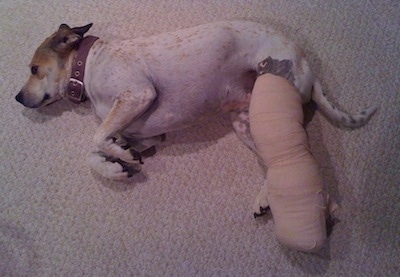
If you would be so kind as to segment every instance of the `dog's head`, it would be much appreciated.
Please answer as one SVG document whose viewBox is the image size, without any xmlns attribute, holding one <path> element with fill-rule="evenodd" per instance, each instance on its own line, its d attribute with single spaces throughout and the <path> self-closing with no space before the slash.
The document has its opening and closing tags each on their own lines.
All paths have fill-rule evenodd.
<svg viewBox="0 0 400 277">
<path fill-rule="evenodd" d="M 45 40 L 37 49 L 30 64 L 30 70 L 31 74 L 27 82 L 15 98 L 19 102 L 25 106 L 31 108 L 37 108 L 47 105 L 60 99 L 65 95 L 65 91 L 69 78 L 70 72 L 71 54 L 75 51 L 86 32 L 91 28 L 92 23 L 82 27 L 70 28 L 67 24 L 62 24 L 56 32 Z"/>
</svg>

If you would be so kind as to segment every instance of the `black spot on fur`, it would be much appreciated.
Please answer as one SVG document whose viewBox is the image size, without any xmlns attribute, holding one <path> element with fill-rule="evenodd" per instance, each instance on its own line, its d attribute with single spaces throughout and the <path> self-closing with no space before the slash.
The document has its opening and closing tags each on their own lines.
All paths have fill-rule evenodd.
<svg viewBox="0 0 400 277">
<path fill-rule="evenodd" d="M 283 77 L 292 82 L 293 83 L 295 79 L 294 77 L 293 68 L 293 64 L 291 60 L 281 60 L 273 59 L 269 57 L 264 60 L 258 64 L 257 73 L 258 71 L 258 76 L 268 73 Z"/>
</svg>

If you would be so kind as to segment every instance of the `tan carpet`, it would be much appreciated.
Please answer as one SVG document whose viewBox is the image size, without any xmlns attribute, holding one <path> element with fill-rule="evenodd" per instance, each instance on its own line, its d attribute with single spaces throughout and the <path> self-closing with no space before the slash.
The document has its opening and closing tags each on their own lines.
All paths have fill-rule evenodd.
<svg viewBox="0 0 400 277">
<path fill-rule="evenodd" d="M 204 1 L 182 0 L 160 1 L 39 1 L 1 0 L 0 5 L 1 93 L 0 128 L 0 276 L 333 276 L 394 276 L 400 274 L 400 203 L 400 152 L 400 90 L 400 6 L 398 1 L 359 0 L 345 1 L 306 0 L 290 1 Z M 320 165 L 329 190 L 338 198 L 342 207 L 327 248 L 318 255 L 309 255 L 287 250 L 280 246 L 273 234 L 273 220 L 266 218 L 252 219 L 252 202 L 264 178 L 255 156 L 242 144 L 231 130 L 229 121 L 223 118 L 192 128 L 167 135 L 167 140 L 155 156 L 146 160 L 143 173 L 135 176 L 130 183 L 110 182 L 91 172 L 85 162 L 97 123 L 89 104 L 78 106 L 65 100 L 40 111 L 25 109 L 13 99 L 30 74 L 28 66 L 34 49 L 63 22 L 76 26 L 94 22 L 90 33 L 108 39 L 149 35 L 208 22 L 243 19 L 273 25 L 298 42 L 304 49 L 331 99 L 345 110 L 356 111 L 371 104 L 378 104 L 380 109 L 365 128 L 353 131 L 336 129 L 317 112 L 308 128 L 312 149 Z"/>
</svg>

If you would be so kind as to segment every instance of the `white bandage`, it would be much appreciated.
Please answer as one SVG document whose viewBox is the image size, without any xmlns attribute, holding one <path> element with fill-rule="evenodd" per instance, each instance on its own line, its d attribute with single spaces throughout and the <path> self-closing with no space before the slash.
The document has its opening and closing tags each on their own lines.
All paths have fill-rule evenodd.
<svg viewBox="0 0 400 277">
<path fill-rule="evenodd" d="M 258 76 L 253 89 L 249 112 L 250 120 L 250 130 L 259 154 L 268 168 L 267 177 L 268 182 L 267 189 L 267 197 L 274 220 L 277 238 L 283 244 L 293 249 L 308 252 L 318 251 L 324 244 L 327 238 L 326 223 L 327 196 L 323 191 L 323 183 L 318 166 L 310 151 L 307 135 L 303 127 L 303 113 L 301 96 L 295 87 L 284 78 L 270 74 Z"/>
</svg>

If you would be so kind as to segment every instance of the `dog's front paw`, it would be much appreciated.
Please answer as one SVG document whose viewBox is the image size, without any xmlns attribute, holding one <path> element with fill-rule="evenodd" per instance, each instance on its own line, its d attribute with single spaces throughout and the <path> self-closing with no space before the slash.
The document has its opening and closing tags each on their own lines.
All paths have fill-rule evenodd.
<svg viewBox="0 0 400 277">
<path fill-rule="evenodd" d="M 128 144 L 120 145 L 121 142 L 114 138 L 109 139 L 102 143 L 97 143 L 97 147 L 99 151 L 100 155 L 106 157 L 108 161 L 121 163 L 121 162 L 134 165 L 143 164 L 142 159 L 140 152 L 136 151 Z"/>
<path fill-rule="evenodd" d="M 106 157 L 103 153 L 99 152 L 95 152 L 90 154 L 88 161 L 90 167 L 102 176 L 109 179 L 118 180 L 125 180 L 131 177 L 135 174 L 141 172 L 141 165 L 136 163 L 128 163 L 118 159 Z"/>
<path fill-rule="evenodd" d="M 269 204 L 267 198 L 267 190 L 266 185 L 263 185 L 260 190 L 254 202 L 253 208 L 254 212 L 254 217 L 256 218 L 264 215 L 270 211 Z"/>
</svg>

